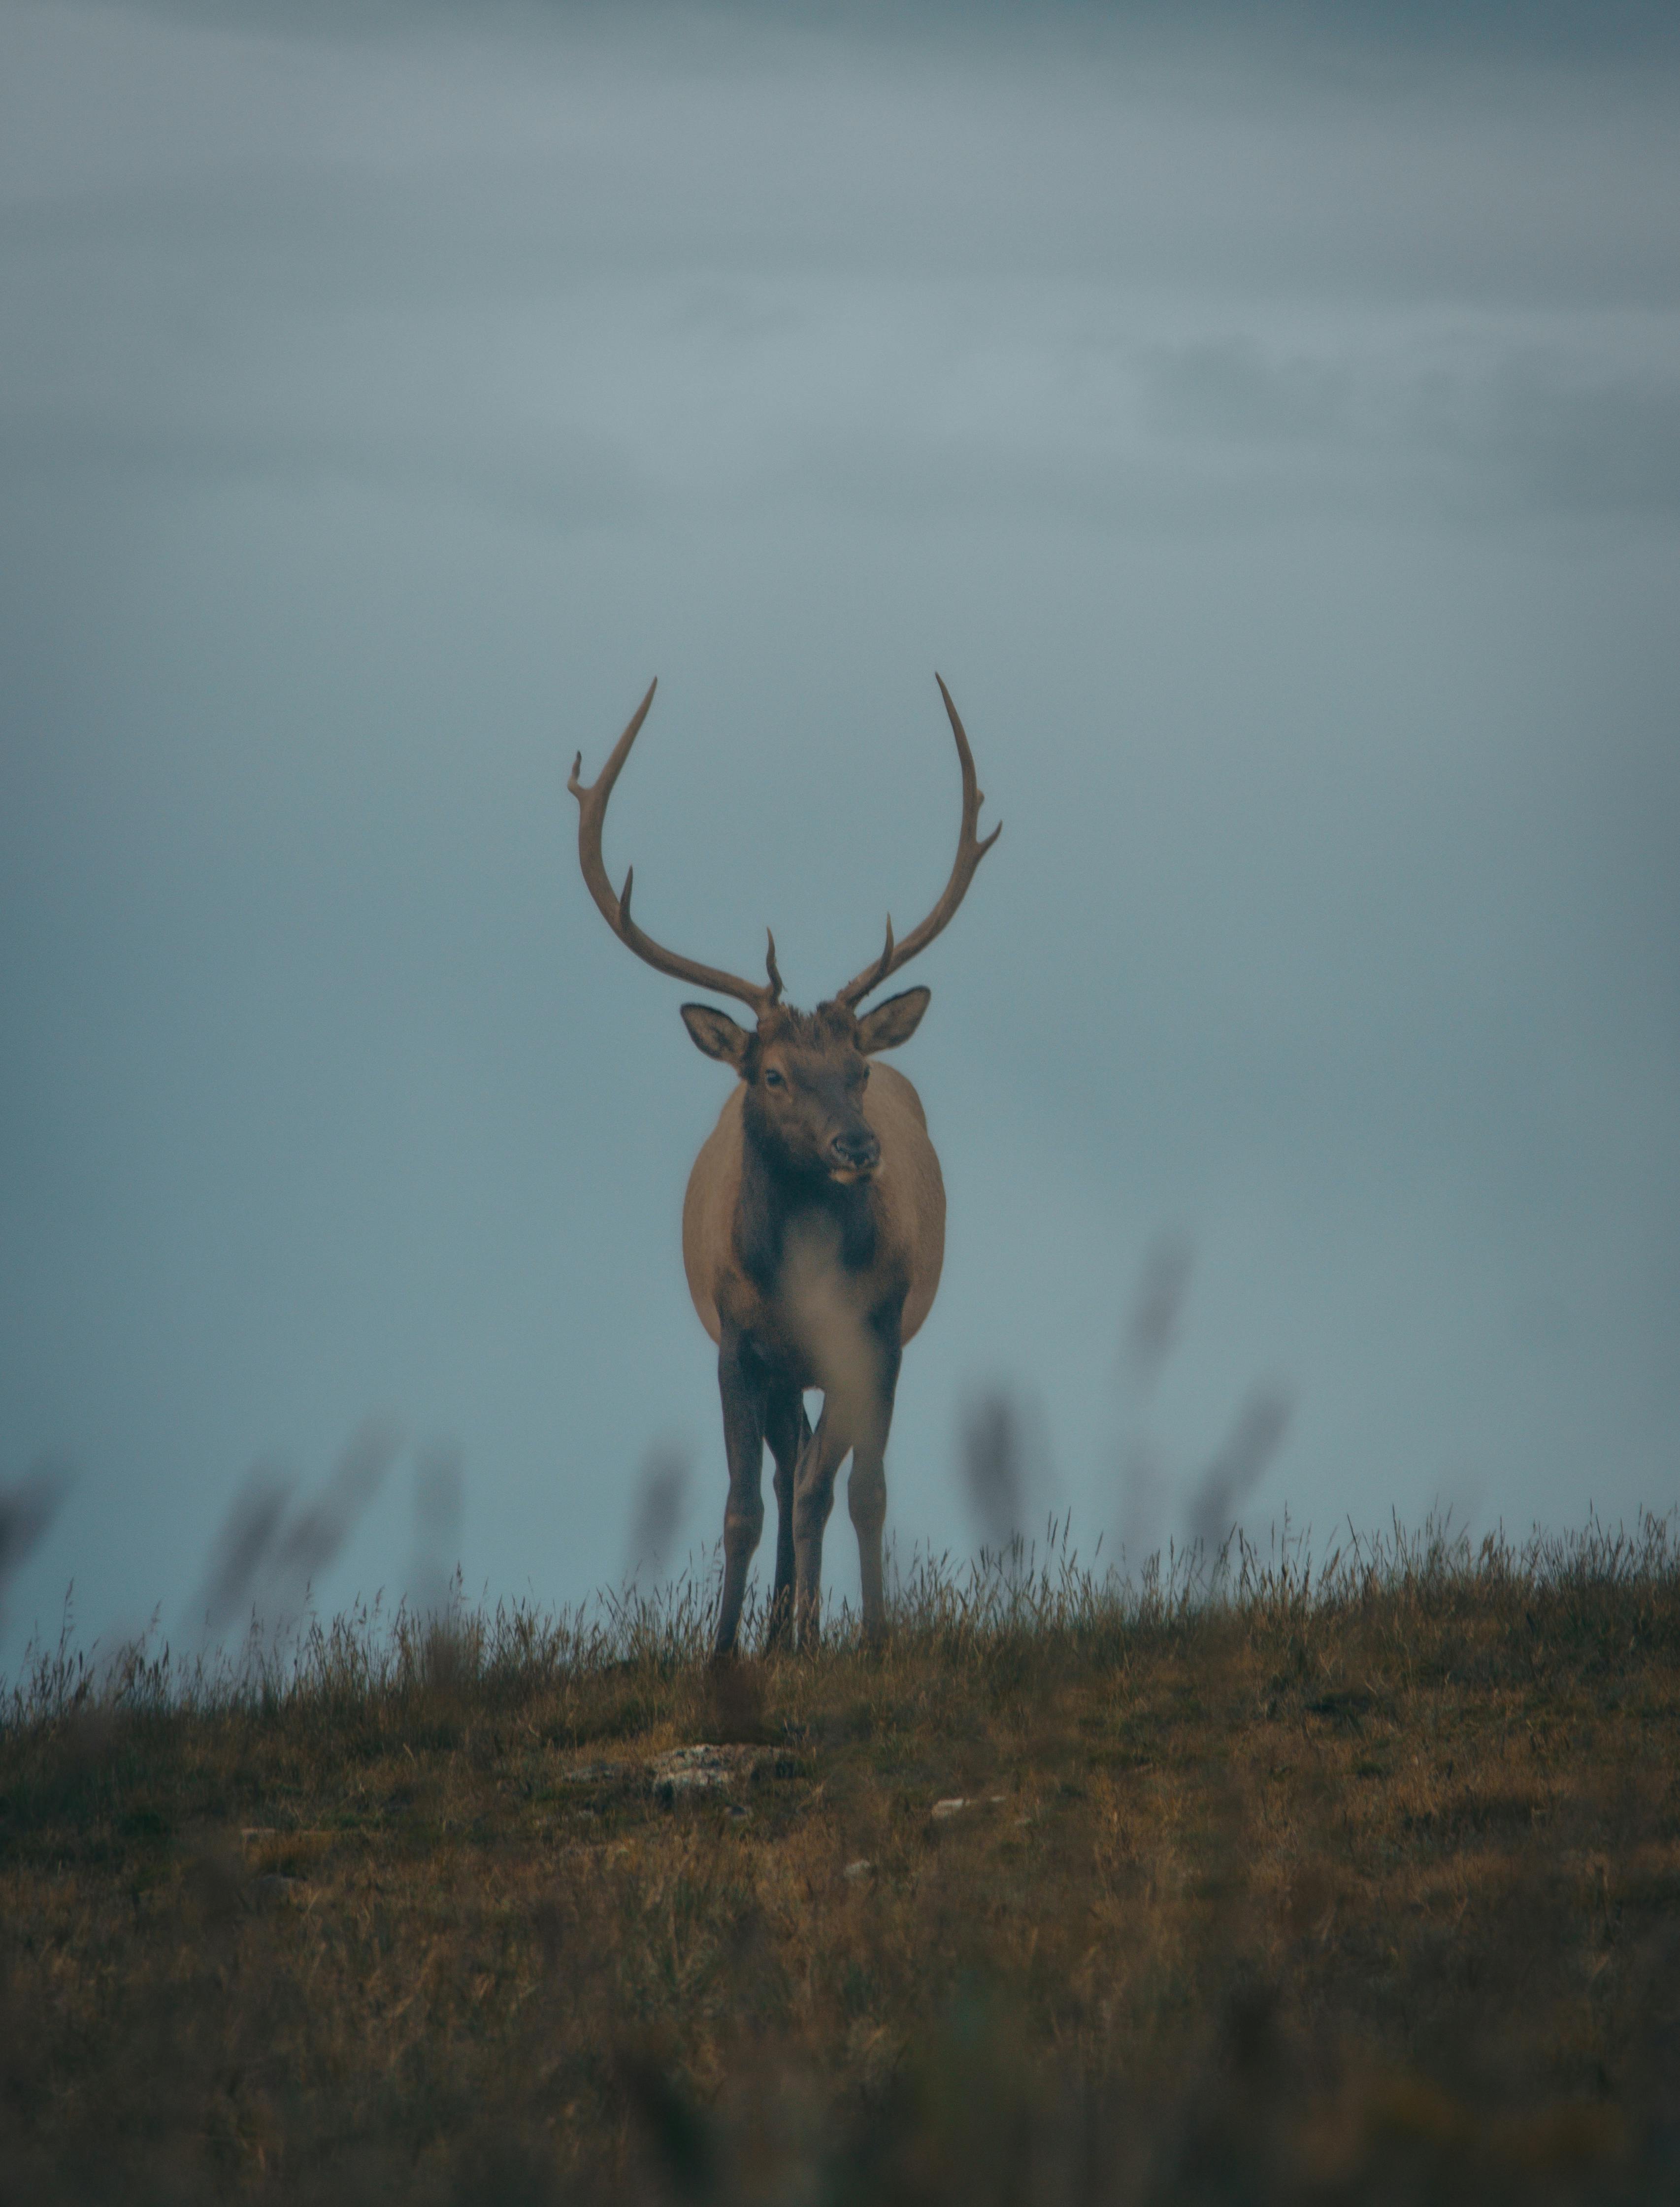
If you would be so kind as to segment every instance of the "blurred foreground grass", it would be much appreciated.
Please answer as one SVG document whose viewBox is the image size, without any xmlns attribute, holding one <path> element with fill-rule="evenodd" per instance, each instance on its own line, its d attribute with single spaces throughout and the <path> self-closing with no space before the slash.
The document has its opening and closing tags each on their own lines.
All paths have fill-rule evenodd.
<svg viewBox="0 0 1680 2207">
<path fill-rule="evenodd" d="M 1348 1548 L 1324 1568 L 1245 1550 L 1118 1588 L 1054 1552 L 914 1571 L 879 1656 L 835 1630 L 821 1654 L 707 1668 L 704 1588 L 554 1618 L 519 1608 L 428 1624 L 350 1618 L 217 1670 L 134 1648 L 103 1668 L 61 1647 L 7 1690 L 0 1750 L 0 2200 L 1019 2202 L 1646 2199 L 1680 2196 L 1680 1558 L 1665 1520 L 1638 1530 L 1476 1548 L 1435 1532 Z"/>
</svg>

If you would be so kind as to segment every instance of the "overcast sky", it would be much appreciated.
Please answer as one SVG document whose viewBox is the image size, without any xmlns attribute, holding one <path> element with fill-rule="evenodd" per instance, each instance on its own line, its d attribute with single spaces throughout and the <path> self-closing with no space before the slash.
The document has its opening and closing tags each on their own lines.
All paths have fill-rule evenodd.
<svg viewBox="0 0 1680 2207">
<path fill-rule="evenodd" d="M 794 1000 L 824 996 L 936 896 L 954 847 L 959 789 L 934 669 L 963 709 L 1001 840 L 951 930 L 917 966 L 933 1008 L 899 1063 L 922 1091 L 951 1200 L 945 1284 L 906 1361 L 888 1472 L 897 1543 L 966 1552 L 987 1523 L 965 1492 L 963 1433 L 997 1394 L 1013 1405 L 1025 1510 L 1070 1510 L 1081 1547 L 1181 1537 L 1217 1504 L 1255 1528 L 1455 1517 L 1519 1530 L 1675 1504 L 1680 1429 L 1680 58 L 1665 9 L 1280 9 L 1261 39 L 1217 10 L 44 7 L 0 11 L 0 1486 L 65 1499 L 4 1593 L 0 1666 L 75 1592 L 77 1633 L 200 1629 L 217 1543 L 242 1497 L 260 1599 L 314 1567 L 320 1606 L 427 1588 L 458 1557 L 469 1591 L 575 1601 L 655 1544 L 677 1562 L 720 1531 L 725 1472 L 711 1350 L 686 1298 L 677 1236 L 683 1182 L 728 1081 L 687 1042 L 670 984 L 613 942 L 577 875 L 571 756 L 592 775 L 654 673 L 661 686 L 607 832 L 648 927 L 705 960 L 752 972 L 769 922 Z M 844 1511 L 828 1546 L 831 1586 L 856 1596 Z"/>
</svg>

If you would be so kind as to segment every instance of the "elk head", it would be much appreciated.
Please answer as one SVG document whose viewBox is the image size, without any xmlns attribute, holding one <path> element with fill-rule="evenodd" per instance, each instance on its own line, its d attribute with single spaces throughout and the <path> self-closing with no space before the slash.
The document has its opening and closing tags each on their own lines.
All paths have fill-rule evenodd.
<svg viewBox="0 0 1680 2207">
<path fill-rule="evenodd" d="M 579 856 L 585 882 L 613 933 L 655 969 L 743 1002 L 756 1014 L 750 1030 L 709 1005 L 685 1004 L 680 1012 L 692 1039 L 704 1054 L 731 1064 L 746 1086 L 745 1115 L 752 1133 L 795 1170 L 844 1184 L 869 1177 L 879 1160 L 879 1145 L 861 1109 L 870 1056 L 910 1039 L 931 999 L 929 989 L 914 987 L 859 1015 L 860 1002 L 937 936 L 955 914 L 982 858 L 1001 834 L 1001 823 L 982 840 L 977 831 L 983 797 L 963 725 L 942 679 L 936 676 L 956 743 L 962 779 L 962 812 L 957 854 L 945 890 L 926 918 L 903 941 L 896 941 L 889 917 L 882 954 L 810 1014 L 784 1003 L 773 933 L 768 936 L 767 982 L 758 984 L 668 950 L 645 933 L 631 917 L 632 867 L 615 895 L 603 862 L 601 840 L 608 798 L 653 701 L 653 683 L 593 786 L 582 784 L 580 751 L 567 785 L 579 803 Z"/>
<path fill-rule="evenodd" d="M 930 999 L 930 990 L 918 987 L 888 1000 L 862 1018 L 837 999 L 806 1015 L 780 1002 L 766 1008 L 755 1031 L 745 1030 L 723 1013 L 697 1003 L 683 1006 L 681 1017 L 702 1052 L 732 1064 L 746 1086 L 744 1109 L 748 1127 L 758 1143 L 804 1177 L 823 1176 L 842 1184 L 870 1177 L 879 1160 L 879 1142 L 862 1111 L 870 1055 L 910 1038 Z"/>
</svg>

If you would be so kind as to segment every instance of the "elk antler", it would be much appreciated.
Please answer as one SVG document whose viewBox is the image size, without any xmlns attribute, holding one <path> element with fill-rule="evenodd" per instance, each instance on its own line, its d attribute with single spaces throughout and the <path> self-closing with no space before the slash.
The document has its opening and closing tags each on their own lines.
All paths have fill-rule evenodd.
<svg viewBox="0 0 1680 2207">
<path fill-rule="evenodd" d="M 582 751 L 577 754 L 567 786 L 580 804 L 578 843 L 581 870 L 590 894 L 615 934 L 640 958 L 663 973 L 741 1001 L 760 1014 L 780 1000 L 782 983 L 776 965 L 773 936 L 769 940 L 768 960 L 768 983 L 756 984 L 667 950 L 639 928 L 630 916 L 634 867 L 627 871 L 622 894 L 614 895 L 601 853 L 602 826 L 612 791 L 650 707 L 658 684 L 655 679 L 619 740 L 595 784 L 586 787 L 581 781 Z"/>
<path fill-rule="evenodd" d="M 839 990 L 836 1001 L 854 1007 L 889 976 L 913 958 L 948 924 L 962 901 L 980 861 L 1001 833 L 1001 822 L 983 840 L 978 837 L 978 812 L 984 796 L 978 787 L 974 762 L 960 719 L 942 678 L 936 675 L 958 748 L 962 781 L 962 816 L 957 853 L 948 884 L 931 912 L 912 932 L 895 945 L 891 920 L 888 919 L 885 948 L 878 959 Z"/>
</svg>

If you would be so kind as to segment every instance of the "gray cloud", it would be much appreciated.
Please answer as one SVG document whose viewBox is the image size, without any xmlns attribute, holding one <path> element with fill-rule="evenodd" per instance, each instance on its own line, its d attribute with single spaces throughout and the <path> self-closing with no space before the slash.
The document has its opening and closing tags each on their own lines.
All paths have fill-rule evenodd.
<svg viewBox="0 0 1680 2207">
<path fill-rule="evenodd" d="M 1235 465 L 1267 470 L 1271 494 L 1347 503 L 1363 495 L 1458 511 L 1665 512 L 1680 499 L 1680 323 L 1667 317 L 1629 326 L 1625 318 L 1611 317 L 1595 332 L 1573 329 L 1550 347 L 1521 328 L 1461 331 L 1456 339 L 1415 344 L 1412 362 L 1272 356 L 1253 338 L 1207 340 L 1156 354 L 1145 367 L 1145 409 L 1163 434 L 1181 446 L 1223 449 Z"/>
<path fill-rule="evenodd" d="M 1472 444 L 1486 452 L 1489 472 L 1509 483 L 1515 504 L 1578 514 L 1666 514 L 1680 505 L 1680 370 L 1670 331 L 1653 330 L 1648 340 L 1658 365 L 1633 372 L 1577 368 L 1540 356 L 1519 355 L 1505 362 L 1483 390 L 1459 395 L 1442 421 L 1430 392 L 1421 410 L 1438 432 L 1443 452 L 1457 458 Z"/>
</svg>

